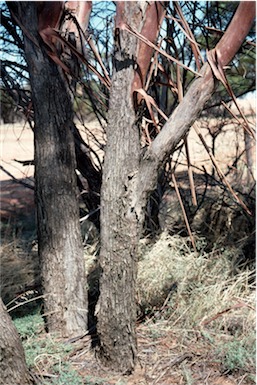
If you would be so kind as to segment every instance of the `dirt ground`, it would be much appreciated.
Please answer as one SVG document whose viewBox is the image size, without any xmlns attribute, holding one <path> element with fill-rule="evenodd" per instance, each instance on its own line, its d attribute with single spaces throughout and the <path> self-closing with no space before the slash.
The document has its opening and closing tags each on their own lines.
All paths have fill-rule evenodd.
<svg viewBox="0 0 257 385">
<path fill-rule="evenodd" d="M 31 215 L 34 210 L 34 196 L 33 189 L 29 188 L 34 186 L 34 165 L 28 164 L 25 165 L 21 162 L 28 161 L 33 161 L 34 157 L 33 132 L 27 123 L 17 123 L 13 124 L 2 124 L 0 127 L 0 218 L 6 220 L 10 217 L 25 215 Z M 80 127 L 82 135 L 85 140 L 90 140 L 90 132 L 93 132 L 102 143 L 103 141 L 102 135 L 99 129 L 99 125 L 95 122 L 91 122 L 87 124 L 88 132 L 82 127 Z M 103 155 L 99 153 L 100 157 Z"/>
<path fill-rule="evenodd" d="M 17 179 L 22 179 L 27 178 L 33 176 L 34 170 L 34 166 L 23 166 L 19 163 L 14 160 L 20 161 L 33 160 L 34 156 L 33 141 L 33 133 L 28 124 L 4 124 L 0 126 L 1 150 L 1 166 L 5 169 Z M 0 172 L 0 181 L 7 180 L 11 177 L 1 169 Z"/>
</svg>

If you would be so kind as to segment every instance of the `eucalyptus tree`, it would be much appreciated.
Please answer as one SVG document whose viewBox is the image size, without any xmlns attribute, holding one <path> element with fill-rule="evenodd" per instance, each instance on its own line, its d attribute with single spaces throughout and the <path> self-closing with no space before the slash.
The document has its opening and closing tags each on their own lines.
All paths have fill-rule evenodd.
<svg viewBox="0 0 257 385">
<path fill-rule="evenodd" d="M 64 334 L 83 334 L 87 327 L 86 319 L 87 309 L 82 245 L 79 233 L 75 168 L 79 169 L 87 180 L 89 209 L 98 213 L 100 204 L 100 215 L 95 220 L 100 230 L 101 245 L 100 258 L 101 277 L 100 282 L 100 297 L 96 308 L 97 330 L 99 337 L 97 353 L 101 361 L 112 369 L 127 373 L 133 371 L 137 357 L 135 290 L 137 273 L 138 241 L 143 232 L 149 200 L 166 168 L 167 162 L 213 95 L 219 80 L 229 89 L 224 70 L 241 48 L 251 28 L 255 15 L 255 3 L 243 1 L 237 8 L 229 25 L 224 27 L 224 19 L 216 9 L 218 24 L 214 24 L 215 9 L 209 3 L 187 2 L 116 2 L 115 21 L 112 17 L 113 8 L 105 19 L 107 9 L 100 8 L 97 17 L 101 14 L 109 30 L 103 38 L 103 30 L 97 34 L 93 44 L 95 25 L 90 24 L 92 2 L 67 2 L 65 6 L 62 2 L 19 2 L 9 3 L 13 24 L 22 31 L 23 39 L 20 34 L 18 40 L 24 52 L 30 77 L 32 119 L 35 138 L 36 193 L 38 220 L 39 253 L 42 263 L 42 273 L 47 323 L 50 331 L 58 329 Z M 92 150 L 82 139 L 74 123 L 72 102 L 77 94 L 75 85 L 82 86 L 100 122 L 106 122 L 106 144 L 104 148 L 104 163 L 97 168 L 92 160 Z M 113 28 L 113 50 L 110 52 L 110 29 Z M 10 73 L 6 72 L 5 79 L 10 85 Z M 211 33 L 215 33 L 216 39 L 209 39 Z M 9 28 L 10 33 L 16 36 L 16 32 Z M 208 55 L 204 48 L 209 48 Z"/>
</svg>

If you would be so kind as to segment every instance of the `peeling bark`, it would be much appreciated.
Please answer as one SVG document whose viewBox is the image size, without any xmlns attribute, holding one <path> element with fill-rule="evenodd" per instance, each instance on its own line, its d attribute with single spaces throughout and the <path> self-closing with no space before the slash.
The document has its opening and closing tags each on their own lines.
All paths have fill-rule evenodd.
<svg viewBox="0 0 257 385">
<path fill-rule="evenodd" d="M 138 185 L 139 189 L 135 195 L 134 205 L 138 211 L 142 209 L 142 194 L 146 200 L 150 193 L 156 186 L 159 171 L 168 155 L 172 154 L 180 140 L 185 136 L 202 111 L 205 104 L 213 94 L 215 85 L 215 78 L 209 64 L 205 63 L 200 72 L 202 76 L 194 80 L 182 101 L 174 111 L 146 152 L 140 164 L 140 168 L 138 174 L 139 181 Z M 231 22 L 222 38 L 214 50 L 219 53 L 219 65 L 225 66 L 230 62 L 237 52 L 248 33 L 251 27 L 255 17 L 255 2 L 241 2 Z M 234 33 L 237 27 L 240 23 L 239 33 Z"/>
<path fill-rule="evenodd" d="M 164 16 L 166 12 L 165 6 L 165 2 L 159 1 L 157 2 L 155 1 L 148 4 L 146 10 L 144 14 L 144 23 L 141 32 L 141 34 L 151 42 L 155 43 L 159 33 L 160 26 L 163 20 Z M 137 89 L 144 88 L 145 83 L 148 70 L 151 62 L 151 58 L 154 52 L 153 48 L 149 47 L 148 45 L 141 41 L 140 40 L 138 44 L 137 55 L 137 68 L 135 72 L 132 89 L 132 92 Z M 137 98 L 137 102 L 140 103 L 142 96 L 138 94 Z"/>
</svg>

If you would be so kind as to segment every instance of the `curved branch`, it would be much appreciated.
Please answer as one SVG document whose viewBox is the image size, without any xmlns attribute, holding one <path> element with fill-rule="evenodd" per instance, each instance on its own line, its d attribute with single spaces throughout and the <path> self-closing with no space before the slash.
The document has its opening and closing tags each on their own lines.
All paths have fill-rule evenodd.
<svg viewBox="0 0 257 385">
<path fill-rule="evenodd" d="M 148 151 L 158 159 L 158 163 L 162 163 L 165 159 L 167 155 L 171 153 L 181 139 L 187 132 L 193 123 L 197 118 L 201 112 L 206 102 L 210 97 L 214 90 L 214 80 L 212 70 L 207 62 L 201 70 L 202 77 L 197 79 L 193 82 L 183 100 L 175 110 L 161 131 L 153 142 Z M 254 20 L 255 14 L 255 2 L 241 2 L 231 22 L 224 35 L 218 44 L 215 50 L 219 52 L 219 65 L 228 65 L 237 52 L 242 44 L 250 29 Z M 237 25 L 237 33 L 234 32 Z"/>
<path fill-rule="evenodd" d="M 219 54 L 220 60 L 220 64 L 223 66 L 228 65 L 240 48 L 250 30 L 255 18 L 256 12 L 256 5 L 255 1 L 241 1 L 234 16 L 223 36 L 216 46 L 216 50 Z"/>
<path fill-rule="evenodd" d="M 183 138 L 203 110 L 205 104 L 212 94 L 214 90 L 214 76 L 209 64 L 205 63 L 200 72 L 202 76 L 194 80 L 184 98 L 175 110 L 152 143 L 142 158 L 138 176 L 138 190 L 135 197 L 135 207 L 139 201 L 137 196 L 147 196 L 155 187 L 159 170 L 166 159 L 168 155 L 172 154 L 180 140 Z M 214 50 L 219 52 L 219 58 L 218 65 L 227 65 L 235 55 L 242 44 L 252 25 L 255 15 L 255 2 L 241 2 L 231 22 L 224 35 Z M 140 206 L 137 210 L 141 210 Z"/>
</svg>

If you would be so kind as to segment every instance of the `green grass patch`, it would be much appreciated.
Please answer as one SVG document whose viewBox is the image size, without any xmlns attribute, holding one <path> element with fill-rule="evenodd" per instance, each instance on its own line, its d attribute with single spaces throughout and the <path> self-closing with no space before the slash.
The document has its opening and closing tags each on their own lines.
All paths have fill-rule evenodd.
<svg viewBox="0 0 257 385">
<path fill-rule="evenodd" d="M 68 354 L 73 350 L 73 346 L 70 344 L 62 343 L 49 334 L 41 333 L 44 329 L 44 324 L 42 316 L 39 314 L 33 314 L 14 319 L 14 323 L 21 337 L 24 349 L 27 364 L 30 369 L 35 369 L 39 373 L 50 373 L 53 377 L 49 380 L 42 379 L 44 385 L 65 385 L 69 384 L 76 385 L 84 385 L 82 379 L 72 367 L 67 360 Z"/>
<path fill-rule="evenodd" d="M 32 315 L 27 315 L 22 317 L 16 318 L 13 320 L 16 327 L 22 340 L 30 338 L 38 334 L 40 330 L 43 330 L 44 326 L 44 322 L 42 316 L 39 314 L 30 314 Z"/>
<path fill-rule="evenodd" d="M 241 339 L 236 337 L 230 341 L 220 345 L 217 350 L 217 355 L 219 358 L 225 372 L 230 373 L 244 370 L 245 371 L 251 371 L 255 364 L 256 350 L 255 339 L 255 335 L 253 332 L 251 338 L 247 337 Z"/>
<path fill-rule="evenodd" d="M 65 364 L 58 365 L 54 365 L 53 370 L 53 371 L 57 378 L 53 378 L 50 382 L 48 381 L 44 381 L 43 384 L 46 385 L 66 385 L 70 384 L 75 385 L 84 385 L 85 383 L 82 378 L 68 363 L 63 363 Z"/>
</svg>

